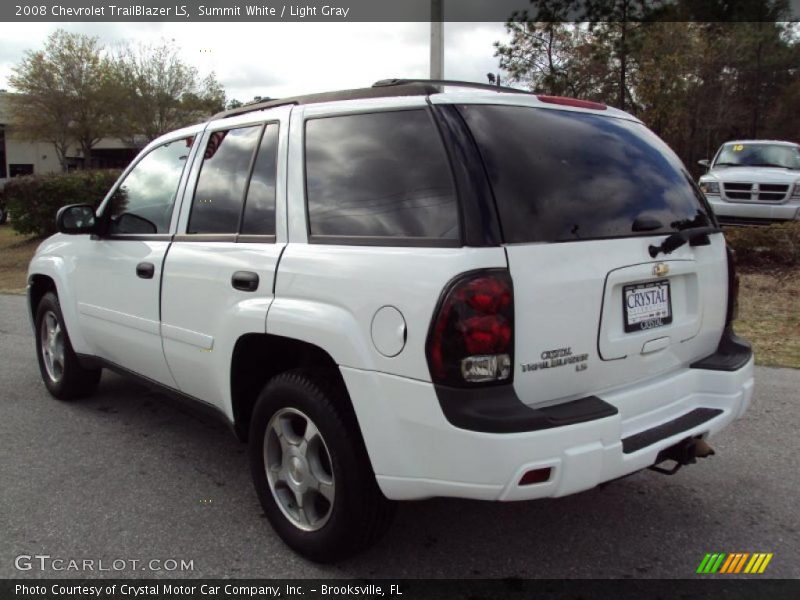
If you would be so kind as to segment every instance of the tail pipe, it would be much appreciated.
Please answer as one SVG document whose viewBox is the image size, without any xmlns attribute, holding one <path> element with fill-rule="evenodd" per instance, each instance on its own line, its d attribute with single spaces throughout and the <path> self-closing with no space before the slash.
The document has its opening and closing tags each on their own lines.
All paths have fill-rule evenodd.
<svg viewBox="0 0 800 600">
<path fill-rule="evenodd" d="M 687 438 L 663 450 L 658 454 L 654 465 L 649 467 L 652 471 L 667 475 L 674 475 L 682 466 L 696 463 L 696 458 L 704 458 L 714 455 L 715 451 L 711 447 L 701 436 Z M 663 462 L 672 460 L 676 464 L 670 469 L 658 466 Z"/>
</svg>

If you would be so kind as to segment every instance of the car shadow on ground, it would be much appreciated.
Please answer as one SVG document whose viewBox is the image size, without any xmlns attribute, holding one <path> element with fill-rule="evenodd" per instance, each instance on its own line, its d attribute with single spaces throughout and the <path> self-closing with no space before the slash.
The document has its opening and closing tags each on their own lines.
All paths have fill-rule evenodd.
<svg viewBox="0 0 800 600">
<path fill-rule="evenodd" d="M 255 541 L 260 536 L 264 541 L 251 551 L 263 554 L 263 572 L 241 571 L 246 566 L 225 565 L 223 556 L 217 569 L 235 576 L 280 576 L 270 566 L 276 554 L 288 554 L 292 567 L 301 569 L 304 576 L 327 577 L 624 577 L 689 576 L 696 556 L 675 556 L 675 547 L 685 547 L 696 531 L 714 530 L 722 525 L 711 499 L 688 468 L 671 479 L 646 471 L 570 497 L 515 503 L 496 503 L 444 498 L 400 503 L 394 523 L 385 537 L 373 548 L 363 554 L 332 565 L 315 565 L 291 554 L 269 527 L 250 484 L 245 445 L 235 439 L 226 425 L 147 388 L 113 374 L 105 374 L 97 395 L 74 405 L 70 409 L 89 414 L 117 432 L 119 439 L 138 438 L 144 453 L 156 448 L 166 454 L 167 470 L 175 468 L 191 473 L 190 488 L 212 490 L 219 506 L 236 506 L 236 522 L 249 521 Z M 133 474 L 146 480 L 147 470 Z M 708 468 L 702 464 L 692 469 Z"/>
</svg>

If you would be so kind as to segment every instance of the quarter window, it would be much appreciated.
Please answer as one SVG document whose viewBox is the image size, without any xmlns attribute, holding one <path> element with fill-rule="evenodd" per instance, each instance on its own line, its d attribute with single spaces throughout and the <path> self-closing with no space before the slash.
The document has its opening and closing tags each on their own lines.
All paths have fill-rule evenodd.
<svg viewBox="0 0 800 600">
<path fill-rule="evenodd" d="M 408 110 L 312 119 L 306 123 L 306 172 L 309 227 L 312 236 L 459 239 L 458 214 L 454 187 L 447 157 L 434 122 L 427 110 Z"/>
<path fill-rule="evenodd" d="M 171 219 L 174 201 L 180 179 L 194 138 L 184 138 L 165 144 L 154 149 L 141 159 L 120 184 L 111 198 L 109 209 L 111 233 L 157 234 L 168 233 Z"/>
<path fill-rule="evenodd" d="M 187 233 L 207 233 L 232 234 L 238 231 L 243 200 L 253 156 L 261 130 L 261 125 L 213 132 L 208 139 L 194 197 Z"/>
</svg>

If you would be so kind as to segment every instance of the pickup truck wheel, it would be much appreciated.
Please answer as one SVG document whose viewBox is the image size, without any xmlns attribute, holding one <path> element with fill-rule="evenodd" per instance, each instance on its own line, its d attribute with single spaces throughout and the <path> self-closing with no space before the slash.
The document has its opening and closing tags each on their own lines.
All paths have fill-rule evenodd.
<svg viewBox="0 0 800 600">
<path fill-rule="evenodd" d="M 371 545 L 385 532 L 391 521 L 394 505 L 383 496 L 378 487 L 352 411 L 343 408 L 346 393 L 338 382 L 324 373 L 297 369 L 277 376 L 269 382 L 260 395 L 253 412 L 249 441 L 250 462 L 254 484 L 266 516 L 283 541 L 300 554 L 314 561 L 325 562 L 342 559 Z"/>
<path fill-rule="evenodd" d="M 90 395 L 95 389 L 100 379 L 102 369 L 86 369 L 81 366 L 70 342 L 57 296 L 49 291 L 42 299 L 37 308 L 35 321 L 36 337 L 36 351 L 42 379 L 51 395 L 62 400 L 71 400 Z"/>
</svg>

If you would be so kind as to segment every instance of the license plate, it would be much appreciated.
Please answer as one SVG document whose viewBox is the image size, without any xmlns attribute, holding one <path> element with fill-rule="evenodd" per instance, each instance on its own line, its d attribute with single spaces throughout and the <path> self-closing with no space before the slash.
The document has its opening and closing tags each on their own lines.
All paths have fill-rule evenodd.
<svg viewBox="0 0 800 600">
<path fill-rule="evenodd" d="M 624 325 L 625 332 L 643 331 L 663 326 L 672 323 L 672 316 L 670 290 L 670 285 L 668 280 L 644 283 L 624 286 L 623 291 L 623 303 Z"/>
</svg>

